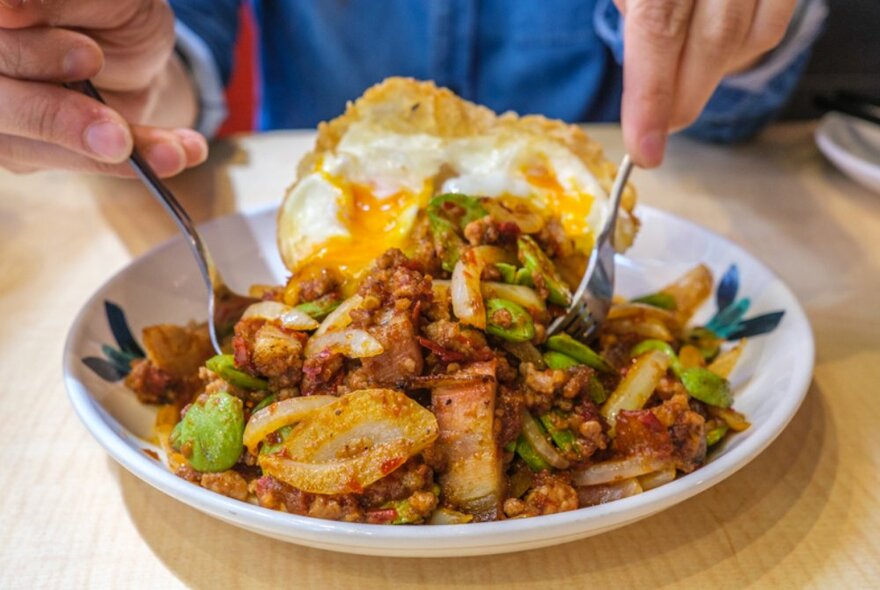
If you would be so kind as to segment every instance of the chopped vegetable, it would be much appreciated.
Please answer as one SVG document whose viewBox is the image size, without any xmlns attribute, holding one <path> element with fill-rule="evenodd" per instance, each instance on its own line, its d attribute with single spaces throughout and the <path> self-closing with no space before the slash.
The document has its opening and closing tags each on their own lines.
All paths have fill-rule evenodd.
<svg viewBox="0 0 880 590">
<path fill-rule="evenodd" d="M 551 350 L 562 353 L 592 368 L 605 373 L 615 373 L 614 368 L 604 359 L 585 344 L 576 340 L 567 334 L 562 333 L 552 336 L 546 341 L 546 347 Z"/>
<path fill-rule="evenodd" d="M 620 410 L 634 410 L 641 409 L 653 393 L 661 378 L 666 373 L 669 363 L 669 358 L 665 353 L 655 350 L 651 350 L 639 357 L 635 361 L 610 397 L 601 408 L 601 413 L 608 423 L 613 433 L 617 415 Z"/>
<path fill-rule="evenodd" d="M 550 436 L 556 446 L 561 450 L 565 452 L 571 451 L 574 447 L 575 440 L 575 436 L 570 429 L 559 429 L 556 425 L 556 419 L 560 416 L 557 414 L 545 414 L 540 417 L 540 422 Z"/>
<path fill-rule="evenodd" d="M 675 297 L 669 293 L 659 292 L 635 298 L 631 300 L 634 303 L 641 303 L 667 310 L 675 310 L 677 306 Z"/>
<path fill-rule="evenodd" d="M 735 432 L 740 432 L 748 429 L 751 425 L 744 415 L 730 408 L 724 408 L 711 406 L 707 408 L 709 413 L 714 416 L 721 419 Z"/>
<path fill-rule="evenodd" d="M 521 306 L 509 300 L 497 298 L 487 300 L 487 321 L 486 332 L 509 341 L 522 342 L 531 340 L 535 335 L 534 321 L 529 313 Z"/>
<path fill-rule="evenodd" d="M 352 320 L 350 315 L 351 311 L 360 308 L 363 303 L 363 298 L 359 295 L 355 295 L 345 300 L 335 309 L 328 314 L 314 333 L 312 338 L 328 332 L 341 330 L 348 326 Z"/>
<path fill-rule="evenodd" d="M 729 426 L 725 423 L 723 423 L 710 430 L 706 434 L 706 443 L 709 447 L 713 446 L 719 442 L 729 430 Z"/>
<path fill-rule="evenodd" d="M 643 490 L 637 478 L 630 478 L 614 483 L 581 487 L 577 489 L 578 497 L 579 506 L 592 506 L 622 499 L 642 493 Z"/>
<path fill-rule="evenodd" d="M 559 352 L 550 350 L 544 353 L 543 356 L 543 360 L 550 369 L 563 370 L 573 367 L 582 365 L 582 364 L 569 356 Z"/>
<path fill-rule="evenodd" d="M 517 270 L 516 266 L 506 263 L 501 262 L 495 264 L 496 269 L 498 270 L 501 276 L 503 282 L 509 284 L 514 284 L 516 276 Z"/>
<path fill-rule="evenodd" d="M 277 400 L 277 394 L 270 394 L 262 400 L 254 407 L 252 411 L 252 415 L 262 409 L 273 403 Z"/>
<path fill-rule="evenodd" d="M 331 294 L 312 301 L 301 303 L 295 306 L 295 308 L 307 314 L 316 320 L 322 320 L 328 316 L 331 312 L 339 307 L 341 302 L 337 296 Z"/>
<path fill-rule="evenodd" d="M 265 437 L 284 426 L 296 423 L 308 417 L 318 409 L 336 401 L 336 396 L 315 395 L 314 396 L 289 398 L 269 405 L 254 412 L 248 421 L 243 434 L 243 442 L 252 454 L 256 453 L 257 446 Z"/>
<path fill-rule="evenodd" d="M 558 469 L 567 469 L 570 464 L 553 446 L 548 440 L 541 426 L 530 413 L 524 411 L 523 418 L 522 435 L 537 455 L 548 464 Z"/>
<path fill-rule="evenodd" d="M 703 327 L 697 327 L 689 330 L 685 333 L 684 339 L 699 350 L 706 361 L 710 361 L 716 357 L 719 353 L 722 340 L 713 332 Z"/>
<path fill-rule="evenodd" d="M 529 342 L 515 342 L 503 341 L 502 346 L 505 350 L 522 362 L 528 362 L 532 363 L 539 369 L 545 369 L 545 362 L 540 352 L 535 345 Z"/>
<path fill-rule="evenodd" d="M 255 377 L 235 367 L 234 356 L 230 354 L 226 355 L 216 355 L 205 362 L 205 366 L 211 371 L 228 383 L 237 387 L 250 390 L 264 390 L 268 388 L 268 381 Z"/>
<path fill-rule="evenodd" d="M 551 465 L 538 454 L 534 448 L 522 434 L 517 440 L 516 449 L 516 453 L 526 464 L 531 470 L 536 472 L 551 469 Z"/>
<path fill-rule="evenodd" d="M 734 347 L 718 355 L 712 363 L 708 366 L 708 370 L 724 378 L 728 378 L 735 367 L 744 349 L 746 339 L 741 339 Z"/>
<path fill-rule="evenodd" d="M 607 392 L 603 384 L 596 376 L 592 376 L 588 382 L 588 392 L 591 400 L 597 405 L 601 405 L 607 400 L 608 396 Z"/>
<path fill-rule="evenodd" d="M 641 485 L 643 492 L 660 486 L 675 480 L 676 472 L 675 467 L 669 467 L 647 474 L 638 477 L 639 484 Z"/>
<path fill-rule="evenodd" d="M 401 392 L 384 389 L 369 389 L 352 392 L 316 410 L 309 419 L 293 430 L 279 453 L 262 455 L 257 460 L 265 473 L 303 491 L 322 494 L 359 493 L 368 485 L 384 477 L 405 463 L 408 458 L 420 452 L 436 439 L 438 432 L 437 421 L 432 413 Z"/>
<path fill-rule="evenodd" d="M 548 299 L 551 303 L 564 307 L 570 304 L 572 297 L 571 291 L 559 274 L 553 263 L 530 236 L 524 235 L 519 237 L 517 242 L 520 261 L 529 272 L 534 280 L 540 279 L 549 292 Z"/>
<path fill-rule="evenodd" d="M 450 284 L 450 293 L 453 311 L 461 322 L 485 330 L 486 326 L 486 316 L 480 279 L 483 269 L 489 264 L 493 264 L 504 261 L 509 255 L 503 250 L 493 246 L 478 246 L 464 251 L 461 258 L 454 266 Z"/>
<path fill-rule="evenodd" d="M 278 442 L 271 443 L 265 440 L 259 451 L 260 455 L 277 453 L 281 450 L 286 440 L 289 436 L 294 426 L 292 425 L 288 425 L 282 427 L 275 432 L 275 436 L 279 438 Z"/>
<path fill-rule="evenodd" d="M 675 312 L 681 325 L 686 323 L 697 309 L 706 299 L 711 294 L 713 286 L 713 279 L 711 271 L 705 265 L 701 264 L 680 277 L 675 281 L 664 288 L 659 292 L 672 296 L 676 303 Z"/>
<path fill-rule="evenodd" d="M 444 194 L 433 198 L 428 205 L 427 214 L 431 231 L 434 237 L 435 243 L 441 255 L 443 269 L 451 272 L 462 254 L 465 244 L 459 233 L 468 223 L 486 216 L 487 212 L 478 199 L 460 194 Z"/>
<path fill-rule="evenodd" d="M 575 472 L 572 481 L 575 486 L 587 486 L 617 482 L 622 480 L 640 476 L 671 467 L 671 459 L 660 457 L 636 455 L 630 457 L 602 462 L 593 464 Z"/>
<path fill-rule="evenodd" d="M 534 280 L 530 271 L 526 268 L 519 268 L 516 272 L 513 282 L 518 285 L 528 286 L 534 288 Z"/>
<path fill-rule="evenodd" d="M 308 340 L 305 349 L 305 358 L 314 358 L 326 350 L 332 353 L 338 353 L 349 358 L 367 358 L 383 354 L 384 348 L 380 342 L 365 330 L 356 328 L 346 328 L 341 330 L 328 332 L 314 336 Z"/>
<path fill-rule="evenodd" d="M 490 197 L 481 199 L 482 204 L 495 221 L 503 223 L 512 223 L 516 225 L 520 232 L 528 234 L 539 232 L 544 226 L 545 222 L 542 216 L 532 208 L 526 199 L 518 198 L 495 198 Z"/>
<path fill-rule="evenodd" d="M 484 281 L 481 284 L 481 290 L 483 297 L 487 299 L 496 298 L 505 299 L 513 302 L 523 307 L 531 313 L 537 316 L 543 314 L 546 310 L 546 306 L 534 289 L 526 286 Z"/>
<path fill-rule="evenodd" d="M 270 320 L 278 320 L 283 327 L 294 330 L 312 330 L 318 327 L 319 323 L 312 317 L 300 309 L 290 307 L 282 303 L 274 301 L 260 301 L 249 306 L 242 315 L 242 319 L 259 318 Z"/>
<path fill-rule="evenodd" d="M 181 420 L 173 429 L 170 438 L 171 447 L 180 452 L 194 469 L 200 472 L 215 472 L 224 471 L 235 465 L 243 449 L 242 436 L 244 429 L 244 416 L 242 400 L 223 391 L 207 395 L 202 395 L 190 406 Z"/>
<path fill-rule="evenodd" d="M 534 476 L 531 468 L 525 468 L 517 467 L 511 475 L 509 479 L 509 485 L 508 492 L 510 496 L 518 498 L 523 496 L 533 485 L 534 481 Z"/>
<path fill-rule="evenodd" d="M 697 367 L 681 371 L 681 380 L 685 388 L 692 397 L 712 406 L 728 408 L 733 404 L 733 399 L 728 381 L 705 368 Z"/>
<path fill-rule="evenodd" d="M 434 511 L 431 518 L 426 522 L 431 525 L 450 525 L 465 524 L 470 522 L 474 519 L 473 515 L 464 513 L 447 508 L 439 508 Z"/>
</svg>

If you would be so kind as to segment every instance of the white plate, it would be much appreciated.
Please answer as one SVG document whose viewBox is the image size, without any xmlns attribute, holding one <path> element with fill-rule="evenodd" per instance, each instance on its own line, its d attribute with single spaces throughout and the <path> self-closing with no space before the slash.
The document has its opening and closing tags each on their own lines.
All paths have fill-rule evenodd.
<svg viewBox="0 0 880 590">
<path fill-rule="evenodd" d="M 780 326 L 772 333 L 751 339 L 732 379 L 736 392 L 736 407 L 746 413 L 754 426 L 735 437 L 704 467 L 665 486 L 620 501 L 556 515 L 479 524 L 434 526 L 392 526 L 340 523 L 277 512 L 221 496 L 177 477 L 147 454 L 155 410 L 140 404 L 120 382 L 108 382 L 83 362 L 84 357 L 101 358 L 103 345 L 115 342 L 105 310 L 105 300 L 123 309 L 136 336 L 144 326 L 163 322 L 179 323 L 205 317 L 203 286 L 183 240 L 175 239 L 140 257 L 98 289 L 79 314 L 69 334 L 64 357 L 65 380 L 73 406 L 84 424 L 115 460 L 143 480 L 180 501 L 231 524 L 278 539 L 335 551 L 388 556 L 458 556 L 512 552 L 572 541 L 631 523 L 678 503 L 722 481 L 754 458 L 781 432 L 800 406 L 811 377 L 814 351 L 810 327 L 802 309 L 788 288 L 767 268 L 738 246 L 692 223 L 647 207 L 640 207 L 639 214 L 644 223 L 635 246 L 619 262 L 619 292 L 632 296 L 660 287 L 699 262 L 705 262 L 719 278 L 732 263 L 737 264 L 741 278 L 738 296 L 752 299 L 751 315 L 776 310 L 786 311 Z M 229 217 L 206 224 L 203 231 L 225 276 L 236 278 L 236 287 L 283 280 L 285 273 L 275 250 L 273 209 Z M 715 310 L 714 300 L 702 309 L 697 320 L 706 321 Z"/>
<path fill-rule="evenodd" d="M 815 133 L 816 142 L 822 153 L 844 173 L 873 191 L 880 193 L 880 126 L 840 113 L 830 112 L 824 116 Z"/>
</svg>

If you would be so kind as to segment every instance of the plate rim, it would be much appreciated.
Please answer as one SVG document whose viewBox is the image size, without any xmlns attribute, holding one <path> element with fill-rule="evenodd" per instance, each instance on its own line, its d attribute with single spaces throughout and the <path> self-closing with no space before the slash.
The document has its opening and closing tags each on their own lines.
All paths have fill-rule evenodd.
<svg viewBox="0 0 880 590">
<path fill-rule="evenodd" d="M 557 544 L 604 532 L 630 523 L 680 503 L 723 481 L 760 455 L 782 432 L 797 413 L 809 389 L 815 364 L 815 345 L 813 331 L 804 309 L 788 285 L 762 260 L 735 242 L 687 218 L 646 205 L 638 205 L 639 216 L 685 224 L 692 231 L 720 242 L 735 253 L 752 259 L 779 285 L 791 304 L 785 311 L 799 325 L 799 342 L 803 349 L 804 368 L 793 376 L 789 394 L 770 414 L 753 435 L 739 446 L 706 466 L 665 485 L 636 496 L 601 505 L 577 510 L 532 518 L 470 524 L 464 527 L 456 525 L 432 525 L 428 527 L 392 527 L 359 523 L 344 523 L 279 512 L 229 498 L 192 484 L 176 476 L 163 465 L 128 444 L 125 433 L 118 433 L 105 418 L 106 412 L 76 375 L 79 359 L 73 347 L 85 324 L 87 312 L 96 298 L 138 265 L 181 242 L 182 236 L 174 236 L 131 260 L 105 280 L 83 303 L 68 331 L 63 350 L 62 370 L 68 397 L 79 420 L 110 456 L 129 472 L 158 490 L 192 507 L 229 523 L 282 540 L 330 550 L 371 555 L 426 557 L 460 556 L 510 552 Z M 276 204 L 268 204 L 210 220 L 198 226 L 203 233 L 233 217 L 254 218 L 278 209 Z M 414 533 L 428 529 L 430 534 Z"/>
<path fill-rule="evenodd" d="M 835 112 L 829 112 L 822 117 L 814 133 L 815 142 L 822 154 L 847 176 L 875 191 L 880 191 L 880 165 L 870 161 L 847 149 L 834 139 L 833 129 L 841 127 L 848 127 L 861 124 L 860 120 L 844 114 Z"/>
</svg>

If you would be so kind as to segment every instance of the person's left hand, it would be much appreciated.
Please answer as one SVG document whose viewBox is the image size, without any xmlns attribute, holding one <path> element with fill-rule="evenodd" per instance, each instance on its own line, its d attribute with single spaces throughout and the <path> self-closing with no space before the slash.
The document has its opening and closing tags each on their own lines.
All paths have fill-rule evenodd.
<svg viewBox="0 0 880 590">
<path fill-rule="evenodd" d="M 662 162 L 668 133 L 686 127 L 695 121 L 724 76 L 747 69 L 783 39 L 796 4 L 796 0 L 613 0 L 625 19 L 624 40 L 624 91 L 622 109 L 622 124 L 626 147 L 638 165 L 651 169 Z"/>
</svg>

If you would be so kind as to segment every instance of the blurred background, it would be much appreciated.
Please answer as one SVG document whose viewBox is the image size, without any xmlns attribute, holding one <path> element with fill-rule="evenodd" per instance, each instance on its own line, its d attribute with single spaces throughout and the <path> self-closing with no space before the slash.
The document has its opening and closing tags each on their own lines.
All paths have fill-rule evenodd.
<svg viewBox="0 0 880 590">
<path fill-rule="evenodd" d="M 823 113 L 814 105 L 814 96 L 842 89 L 880 98 L 880 0 L 828 0 L 830 11 L 824 34 L 816 44 L 809 66 L 792 98 L 783 112 L 782 119 L 814 119 Z M 220 135 L 253 130 L 258 99 L 256 69 L 257 58 L 256 39 L 257 31 L 247 3 L 243 3 L 240 15 L 241 23 L 232 78 L 227 92 L 230 114 L 220 131 Z"/>
</svg>

